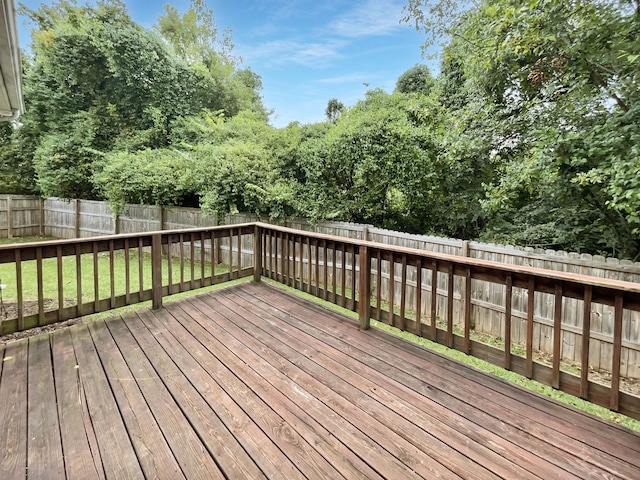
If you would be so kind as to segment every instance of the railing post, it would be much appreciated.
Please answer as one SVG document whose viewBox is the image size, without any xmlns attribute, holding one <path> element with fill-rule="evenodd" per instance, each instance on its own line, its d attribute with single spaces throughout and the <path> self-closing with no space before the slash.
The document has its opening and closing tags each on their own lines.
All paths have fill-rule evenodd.
<svg viewBox="0 0 640 480">
<path fill-rule="evenodd" d="M 260 282 L 261 280 L 263 256 L 262 251 L 262 229 L 258 225 L 254 225 L 254 281 L 255 282 Z"/>
<path fill-rule="evenodd" d="M 360 267 L 359 290 L 358 294 L 359 302 L 359 328 L 362 330 L 366 330 L 370 328 L 370 294 L 371 272 L 371 260 L 368 247 L 365 245 L 360 245 L 359 250 L 359 261 Z"/>
<path fill-rule="evenodd" d="M 157 233 L 152 236 L 152 309 L 157 310 L 162 308 L 162 233 Z"/>
</svg>

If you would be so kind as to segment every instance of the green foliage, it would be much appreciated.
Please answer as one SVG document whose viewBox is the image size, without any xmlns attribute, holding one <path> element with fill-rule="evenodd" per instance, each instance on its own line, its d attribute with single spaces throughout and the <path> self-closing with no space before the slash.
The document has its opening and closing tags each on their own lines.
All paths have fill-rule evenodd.
<svg viewBox="0 0 640 480">
<path fill-rule="evenodd" d="M 344 104 L 337 99 L 332 97 L 328 102 L 325 112 L 326 117 L 328 121 L 335 124 L 345 108 Z"/>
<path fill-rule="evenodd" d="M 22 180 L 31 170 L 39 192 L 65 198 L 77 197 L 93 198 L 102 188 L 96 189 L 92 183 L 97 166 L 95 160 L 110 152 L 130 152 L 168 147 L 175 136 L 171 129 L 183 119 L 196 115 L 203 110 L 221 111 L 229 118 L 243 109 L 251 109 L 266 120 L 267 115 L 260 97 L 261 79 L 248 68 L 238 68 L 239 61 L 233 56 L 229 33 L 218 42 L 212 13 L 201 0 L 194 0 L 191 9 L 182 17 L 174 7 L 167 7 L 167 16 L 160 19 L 159 33 L 144 29 L 131 20 L 123 3 L 117 0 L 104 0 L 93 6 L 79 6 L 75 3 L 61 0 L 34 10 L 22 6 L 22 13 L 27 15 L 35 25 L 32 35 L 32 57 L 25 65 L 24 88 L 28 111 L 21 119 L 25 126 L 7 134 L 7 146 L 1 152 L 6 173 L 1 187 L 3 191 L 29 191 L 33 189 L 34 179 Z M 8 165 L 21 166 L 13 173 Z"/>
<path fill-rule="evenodd" d="M 434 80 L 427 66 L 425 65 L 416 65 L 402 74 L 398 79 L 396 83 L 396 91 L 409 94 L 410 93 L 428 95 L 433 87 L 434 85 Z"/>
<path fill-rule="evenodd" d="M 126 203 L 160 205 L 168 206 L 181 204 L 181 200 L 186 196 L 194 194 L 196 189 L 192 173 L 194 166 L 194 161 L 187 155 L 179 151 L 166 149 L 147 149 L 136 153 L 116 152 L 106 156 L 102 168 L 94 174 L 93 180 L 103 197 L 109 200 L 115 213 L 120 212 Z"/>
</svg>

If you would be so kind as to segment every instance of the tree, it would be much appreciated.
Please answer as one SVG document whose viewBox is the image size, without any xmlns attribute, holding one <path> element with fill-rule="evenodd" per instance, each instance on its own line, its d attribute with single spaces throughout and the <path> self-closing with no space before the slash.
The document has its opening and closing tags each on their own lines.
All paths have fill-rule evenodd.
<svg viewBox="0 0 640 480">
<path fill-rule="evenodd" d="M 638 115 L 640 44 L 635 40 L 640 34 L 639 2 L 535 0 L 524 4 L 515 0 L 483 1 L 475 5 L 445 0 L 429 1 L 411 0 L 407 9 L 408 18 L 427 33 L 427 44 L 443 33 L 451 40 L 444 52 L 444 73 L 449 76 L 443 91 L 443 103 L 448 107 L 464 108 L 465 99 L 455 85 L 474 86 L 491 117 L 485 124 L 498 177 L 486 184 L 486 196 L 483 205 L 488 218 L 487 229 L 483 238 L 615 254 L 634 257 L 639 251 L 636 193 L 637 151 L 633 147 L 637 135 Z M 453 21 L 447 18 L 446 11 L 452 14 Z M 429 19 L 427 12 L 436 13 Z"/>
<path fill-rule="evenodd" d="M 328 121 L 335 124 L 345 108 L 344 104 L 337 99 L 332 97 L 328 102 L 325 112 L 326 117 Z"/>
<path fill-rule="evenodd" d="M 410 93 L 428 95 L 433 87 L 434 85 L 434 79 L 426 65 L 416 65 L 402 74 L 398 79 L 396 83 L 396 91 L 408 94 Z"/>
</svg>

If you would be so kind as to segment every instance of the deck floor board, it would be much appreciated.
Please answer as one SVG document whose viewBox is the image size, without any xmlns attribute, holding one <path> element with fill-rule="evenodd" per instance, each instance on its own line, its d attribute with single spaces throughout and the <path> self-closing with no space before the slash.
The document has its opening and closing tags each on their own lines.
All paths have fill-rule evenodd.
<svg viewBox="0 0 640 480">
<path fill-rule="evenodd" d="M 573 409 L 380 331 L 359 331 L 356 321 L 267 284 L 245 283 L 228 288 L 167 303 L 162 310 L 137 310 L 0 346 L 0 478 L 348 478 L 474 478 L 640 478 L 640 434 Z"/>
</svg>

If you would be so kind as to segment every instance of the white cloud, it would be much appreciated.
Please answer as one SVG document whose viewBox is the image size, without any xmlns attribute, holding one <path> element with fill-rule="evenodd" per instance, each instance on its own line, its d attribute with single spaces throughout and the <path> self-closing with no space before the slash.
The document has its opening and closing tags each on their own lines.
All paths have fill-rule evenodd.
<svg viewBox="0 0 640 480">
<path fill-rule="evenodd" d="M 338 41 L 324 42 L 302 41 L 281 39 L 253 46 L 249 49 L 243 51 L 243 55 L 249 64 L 253 59 L 257 60 L 262 64 L 297 64 L 312 68 L 320 68 L 325 66 L 332 61 L 344 57 L 340 50 L 344 43 Z"/>
<path fill-rule="evenodd" d="M 355 73 L 351 74 L 347 74 L 333 77 L 319 79 L 315 80 L 315 83 L 326 84 L 336 84 L 359 83 L 370 82 L 373 78 L 378 76 L 377 74 L 365 73 Z"/>
<path fill-rule="evenodd" d="M 348 38 L 388 35 L 403 27 L 399 22 L 402 13 L 403 3 L 392 0 L 368 0 L 350 11 L 338 17 L 330 26 L 331 31 L 336 35 Z"/>
</svg>

